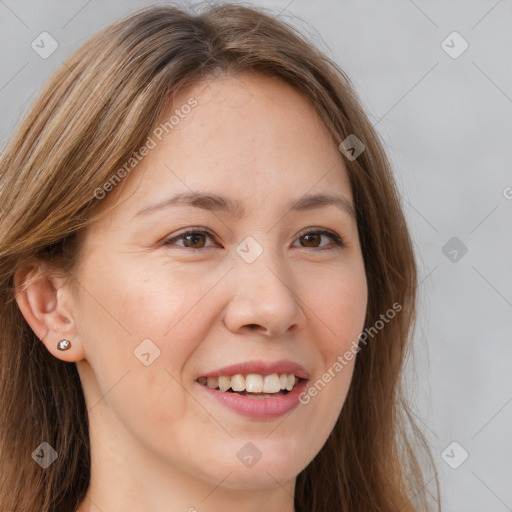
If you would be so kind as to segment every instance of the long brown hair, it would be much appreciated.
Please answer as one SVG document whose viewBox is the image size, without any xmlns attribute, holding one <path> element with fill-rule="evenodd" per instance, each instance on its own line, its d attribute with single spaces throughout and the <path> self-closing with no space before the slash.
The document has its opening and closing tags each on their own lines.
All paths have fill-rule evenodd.
<svg viewBox="0 0 512 512">
<path fill-rule="evenodd" d="M 374 129 L 364 113 L 344 72 L 291 27 L 263 10 L 226 4 L 209 7 L 197 15 L 173 6 L 147 8 L 113 24 L 90 39 L 66 60 L 46 85 L 0 158 L 0 321 L 2 328 L 0 351 L 0 502 L 2 510 L 65 512 L 75 509 L 84 498 L 90 479 L 89 439 L 86 407 L 76 366 L 52 356 L 26 323 L 15 301 L 14 273 L 31 256 L 55 262 L 71 275 L 80 248 L 75 243 L 77 232 L 86 226 L 98 202 L 94 195 L 145 141 L 172 96 L 182 87 L 211 74 L 250 70 L 281 78 L 305 96 L 319 113 L 337 145 L 353 133 L 367 148 L 356 160 L 345 159 L 352 188 L 369 291 L 365 327 L 372 327 L 395 302 L 402 306 L 401 312 L 361 348 L 356 360 L 352 382 L 339 419 L 322 449 L 297 478 L 295 493 L 296 512 L 350 512 L 426 510 L 428 499 L 415 445 L 406 434 L 407 429 L 429 453 L 424 439 L 413 423 L 402 393 L 402 369 L 414 328 L 417 274 L 412 245 L 389 164 Z M 42 469 L 30 455 L 43 441 L 49 443 L 59 455 L 47 469 Z"/>
</svg>

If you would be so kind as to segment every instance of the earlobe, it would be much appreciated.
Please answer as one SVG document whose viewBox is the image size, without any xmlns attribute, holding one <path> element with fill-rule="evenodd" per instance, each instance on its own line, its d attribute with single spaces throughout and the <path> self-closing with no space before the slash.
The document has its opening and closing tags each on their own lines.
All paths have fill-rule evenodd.
<svg viewBox="0 0 512 512">
<path fill-rule="evenodd" d="M 62 361 L 75 362 L 84 359 L 84 352 L 78 334 L 72 311 L 70 297 L 70 291 L 66 286 L 65 278 L 50 269 L 46 263 L 33 258 L 21 266 L 16 272 L 14 282 L 16 293 L 16 301 L 23 316 L 37 337 L 43 342 L 50 353 Z M 70 342 L 66 349 L 61 349 L 68 344 L 60 343 L 64 339 Z"/>
</svg>

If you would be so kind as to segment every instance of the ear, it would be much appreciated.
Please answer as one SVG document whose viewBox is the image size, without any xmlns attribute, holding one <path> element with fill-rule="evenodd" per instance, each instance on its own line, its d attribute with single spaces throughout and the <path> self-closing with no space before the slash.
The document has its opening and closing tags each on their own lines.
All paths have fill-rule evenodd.
<svg viewBox="0 0 512 512">
<path fill-rule="evenodd" d="M 56 269 L 51 268 L 47 263 L 32 257 L 24 263 L 16 272 L 14 278 L 14 284 L 16 292 L 16 300 L 19 308 L 25 319 L 36 335 L 45 345 L 48 351 L 60 360 L 68 362 L 76 362 L 85 358 L 85 353 L 77 329 L 73 307 L 72 295 L 65 276 Z M 71 347 L 65 351 L 57 350 L 57 343 L 63 339 L 71 340 Z"/>
</svg>

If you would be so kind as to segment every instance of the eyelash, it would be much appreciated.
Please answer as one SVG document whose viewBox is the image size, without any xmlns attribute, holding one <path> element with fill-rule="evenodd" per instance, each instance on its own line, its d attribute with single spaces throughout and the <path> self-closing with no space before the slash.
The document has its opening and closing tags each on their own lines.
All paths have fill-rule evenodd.
<svg viewBox="0 0 512 512">
<path fill-rule="evenodd" d="M 332 241 L 336 245 L 328 247 L 313 248 L 303 247 L 305 249 L 328 250 L 332 250 L 339 249 L 346 246 L 344 239 L 334 232 L 324 229 L 314 229 L 314 228 L 302 232 L 298 234 L 297 239 L 310 234 L 325 235 L 332 239 Z M 197 228 L 190 228 L 176 236 L 164 240 L 162 244 L 166 246 L 173 245 L 173 242 L 180 240 L 191 234 L 203 234 L 215 239 L 214 235 L 208 230 Z M 190 248 L 182 246 L 178 246 L 180 248 L 195 252 L 204 251 L 210 247 L 196 248 Z"/>
</svg>

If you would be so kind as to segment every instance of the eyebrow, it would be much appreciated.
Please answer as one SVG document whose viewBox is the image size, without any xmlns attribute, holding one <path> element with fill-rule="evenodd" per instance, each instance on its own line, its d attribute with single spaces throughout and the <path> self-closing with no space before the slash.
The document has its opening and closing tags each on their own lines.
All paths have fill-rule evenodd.
<svg viewBox="0 0 512 512">
<path fill-rule="evenodd" d="M 135 216 L 143 216 L 164 209 L 174 206 L 190 206 L 199 208 L 210 211 L 220 211 L 225 212 L 234 217 L 239 218 L 245 217 L 246 212 L 239 201 L 225 196 L 209 193 L 191 193 L 180 193 L 172 196 L 160 202 L 148 205 L 140 210 Z M 354 208 L 350 202 L 344 197 L 330 194 L 314 194 L 304 196 L 299 199 L 290 201 L 286 207 L 286 211 L 294 211 L 299 212 L 308 211 L 332 205 L 339 208 L 351 216 L 355 219 L 356 215 Z"/>
</svg>

